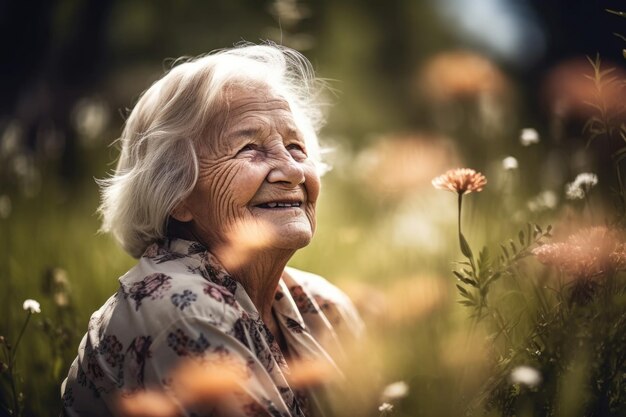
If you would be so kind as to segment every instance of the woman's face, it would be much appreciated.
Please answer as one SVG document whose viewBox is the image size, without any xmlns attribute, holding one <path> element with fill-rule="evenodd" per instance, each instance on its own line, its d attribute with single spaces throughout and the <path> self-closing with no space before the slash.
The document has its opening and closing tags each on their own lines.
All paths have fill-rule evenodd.
<svg viewBox="0 0 626 417">
<path fill-rule="evenodd" d="M 228 91 L 228 110 L 223 130 L 198 147 L 199 176 L 197 183 L 192 192 L 174 212 L 173 216 L 181 221 L 191 221 L 192 232 L 213 250 L 222 245 L 228 246 L 245 244 L 266 248 L 294 250 L 304 247 L 311 241 L 315 228 L 315 207 L 320 187 L 320 180 L 313 161 L 308 158 L 304 138 L 294 120 L 289 105 L 283 98 L 264 86 L 250 87 L 233 86 Z"/>
</svg>

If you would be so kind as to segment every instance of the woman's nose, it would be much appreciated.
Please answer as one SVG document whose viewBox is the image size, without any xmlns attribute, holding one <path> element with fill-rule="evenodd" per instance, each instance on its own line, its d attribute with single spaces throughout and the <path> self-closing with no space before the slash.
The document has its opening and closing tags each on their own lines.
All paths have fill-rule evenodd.
<svg viewBox="0 0 626 417">
<path fill-rule="evenodd" d="M 270 171 L 267 177 L 268 182 L 272 183 L 281 182 L 294 186 L 304 183 L 305 180 L 304 171 L 300 163 L 295 160 L 287 150 L 285 150 L 275 157 Z"/>
</svg>

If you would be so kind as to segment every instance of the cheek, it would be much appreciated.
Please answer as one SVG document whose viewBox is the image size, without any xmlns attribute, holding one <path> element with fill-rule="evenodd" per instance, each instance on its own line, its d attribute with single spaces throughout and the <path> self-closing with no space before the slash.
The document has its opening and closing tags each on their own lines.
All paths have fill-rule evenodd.
<svg viewBox="0 0 626 417">
<path fill-rule="evenodd" d="M 316 203 L 319 196 L 321 185 L 320 179 L 314 166 L 309 168 L 305 172 L 305 183 L 307 194 L 307 198 L 308 200 L 306 208 L 306 212 L 313 231 L 315 231 L 316 227 Z"/>
<path fill-rule="evenodd" d="M 305 186 L 306 188 L 308 201 L 314 206 L 319 196 L 321 185 L 320 178 L 314 165 L 308 163 L 305 172 Z"/>
<path fill-rule="evenodd" d="M 203 217 L 215 226 L 231 223 L 241 217 L 241 212 L 256 193 L 259 184 L 255 180 L 258 176 L 252 171 L 236 165 L 230 165 L 212 169 L 210 174 L 199 179 L 201 183 L 194 192 L 194 204 L 196 211 L 204 213 Z"/>
</svg>

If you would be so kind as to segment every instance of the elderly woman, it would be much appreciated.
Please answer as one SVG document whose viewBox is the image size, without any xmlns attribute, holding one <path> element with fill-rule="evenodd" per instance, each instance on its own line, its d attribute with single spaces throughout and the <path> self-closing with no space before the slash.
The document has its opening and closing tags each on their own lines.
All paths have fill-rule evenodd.
<svg viewBox="0 0 626 417">
<path fill-rule="evenodd" d="M 100 416 L 121 414 L 120 402 L 146 391 L 163 393 L 173 399 L 177 415 L 305 416 L 317 413 L 322 407 L 316 390 L 307 390 L 289 382 L 293 364 L 307 362 L 337 370 L 337 358 L 346 339 L 358 337 L 363 325 L 348 298 L 323 278 L 285 266 L 295 252 L 310 243 L 315 229 L 316 202 L 320 191 L 321 160 L 316 132 L 321 124 L 316 81 L 307 59 L 295 51 L 265 44 L 224 50 L 177 65 L 143 94 L 127 120 L 120 140 L 121 154 L 114 176 L 101 182 L 103 230 L 111 232 L 125 250 L 140 261 L 119 280 L 120 288 L 91 318 L 77 356 L 62 387 L 65 414 L 71 416 Z M 216 362 L 241 364 L 244 369 L 230 388 L 212 400 L 190 400 L 179 384 L 185 374 L 177 371 L 184 365 L 186 370 Z"/>
</svg>

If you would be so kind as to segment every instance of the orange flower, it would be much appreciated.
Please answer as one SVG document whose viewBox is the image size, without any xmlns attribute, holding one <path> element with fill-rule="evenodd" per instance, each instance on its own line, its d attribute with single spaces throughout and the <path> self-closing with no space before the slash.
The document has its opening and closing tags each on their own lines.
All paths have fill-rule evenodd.
<svg viewBox="0 0 626 417">
<path fill-rule="evenodd" d="M 248 377 L 248 370 L 245 363 L 227 355 L 216 355 L 203 357 L 199 360 L 187 360 L 178 365 L 170 374 L 168 378 L 171 382 L 169 390 L 165 391 L 150 389 L 124 393 L 119 396 L 115 405 L 119 415 L 127 417 L 179 417 L 181 409 L 209 409 L 218 404 L 224 407 L 228 407 L 225 398 L 233 393 L 237 394 L 241 392 L 241 387 Z"/>
<path fill-rule="evenodd" d="M 172 392 L 183 405 L 209 405 L 214 404 L 228 394 L 240 391 L 240 387 L 249 376 L 246 364 L 233 357 L 216 355 L 203 358 L 201 363 L 191 360 L 184 362 L 176 368 L 172 374 Z"/>
<path fill-rule="evenodd" d="M 620 238 L 619 234 L 602 226 L 583 229 L 572 235 L 564 242 L 543 245 L 533 250 L 533 253 L 541 263 L 555 267 L 574 278 L 582 278 L 587 279 L 601 276 L 607 273 L 626 269 L 626 245 Z"/>
<path fill-rule="evenodd" d="M 439 54 L 431 58 L 420 73 L 417 86 L 435 101 L 444 102 L 461 98 L 474 98 L 485 94 L 494 95 L 500 95 L 506 91 L 508 83 L 505 76 L 501 70 L 489 60 L 477 54 L 467 51 L 447 51 Z"/>
<path fill-rule="evenodd" d="M 174 417 L 179 415 L 179 409 L 172 397 L 163 392 L 152 390 L 146 390 L 120 396 L 117 401 L 116 406 L 117 414 L 126 417 Z"/>
<path fill-rule="evenodd" d="M 312 360 L 308 361 L 302 360 L 298 360 L 289 364 L 290 369 L 287 377 L 290 386 L 296 388 L 320 386 L 338 376 L 337 370 L 328 362 L 324 360 Z"/>
<path fill-rule="evenodd" d="M 461 195 L 473 192 L 481 192 L 487 181 L 484 175 L 472 169 L 464 168 L 456 168 L 448 171 L 444 174 L 433 179 L 432 184 L 435 188 L 455 192 Z"/>
</svg>

